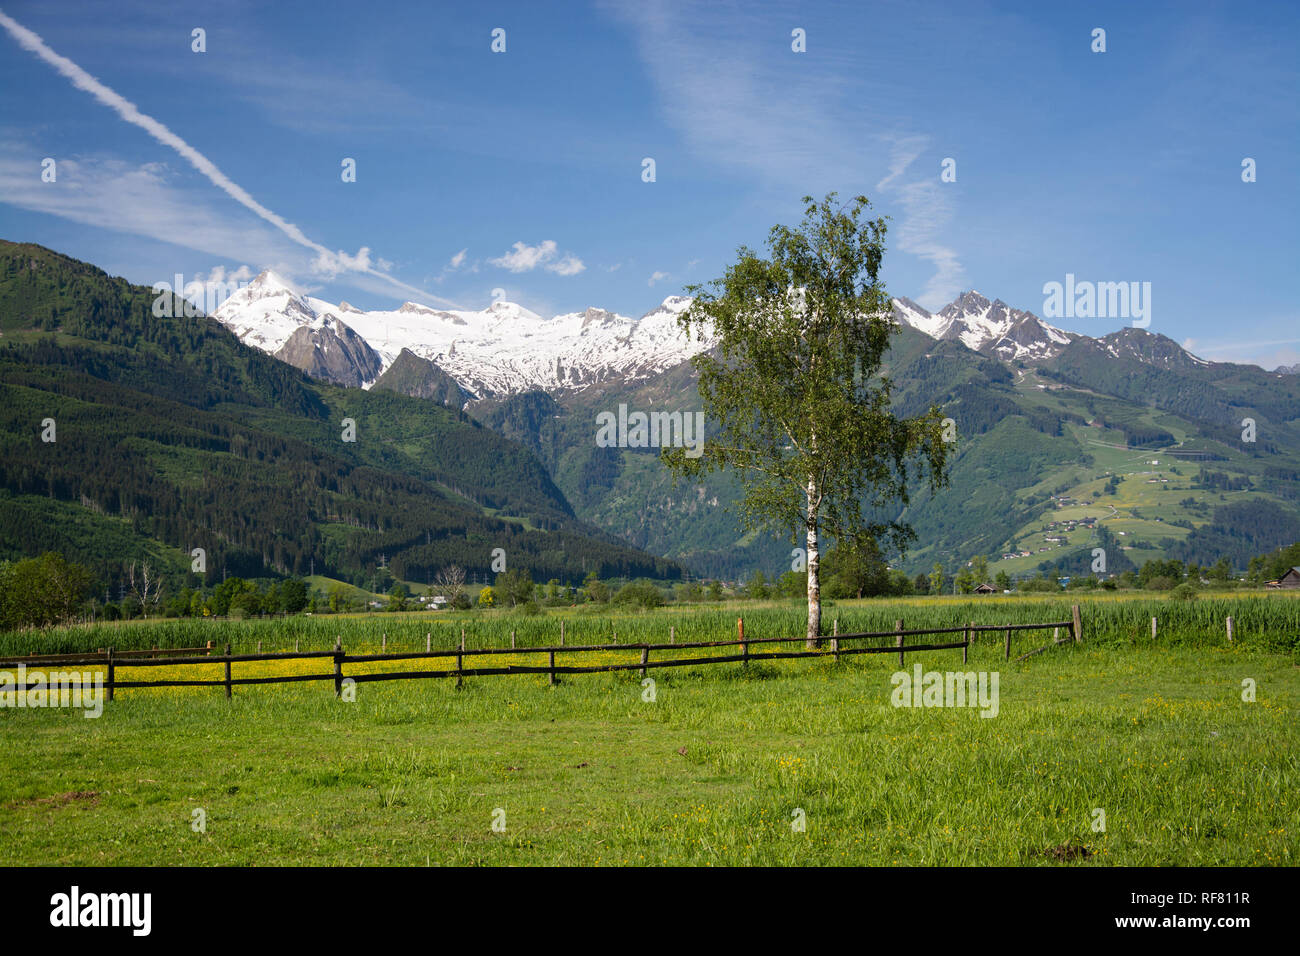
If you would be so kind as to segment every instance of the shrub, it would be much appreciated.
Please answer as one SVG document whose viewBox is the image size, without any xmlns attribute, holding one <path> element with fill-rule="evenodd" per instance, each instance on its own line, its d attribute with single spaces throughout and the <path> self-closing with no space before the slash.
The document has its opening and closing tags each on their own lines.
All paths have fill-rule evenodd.
<svg viewBox="0 0 1300 956">
<path fill-rule="evenodd" d="M 613 597 L 613 603 L 620 605 L 629 605 L 650 608 L 661 606 L 664 602 L 664 597 L 659 588 L 647 581 L 633 581 L 623 586 Z"/>
</svg>

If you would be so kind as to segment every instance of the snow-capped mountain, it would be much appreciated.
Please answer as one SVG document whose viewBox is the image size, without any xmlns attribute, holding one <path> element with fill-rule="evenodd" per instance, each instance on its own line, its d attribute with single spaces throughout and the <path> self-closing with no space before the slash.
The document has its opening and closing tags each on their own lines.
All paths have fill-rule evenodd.
<svg viewBox="0 0 1300 956">
<path fill-rule="evenodd" d="M 1167 337 L 1134 327 L 1127 327 L 1096 339 L 1097 345 L 1114 358 L 1132 358 L 1149 365 L 1169 370 L 1184 371 L 1208 367 L 1213 363 L 1195 356 Z"/>
<path fill-rule="evenodd" d="M 579 391 L 610 380 L 636 382 L 677 365 L 713 344 L 683 336 L 676 319 L 690 304 L 690 298 L 674 295 L 638 319 L 596 308 L 545 318 L 515 303 L 499 301 L 480 311 L 443 310 L 408 302 L 394 310 L 362 311 L 343 301 L 337 305 L 298 293 L 272 272 L 264 272 L 221 305 L 213 315 L 247 344 L 271 353 L 310 374 L 341 384 L 368 388 L 376 383 L 409 394 L 436 395 L 440 401 L 508 396 L 536 389 L 550 392 Z M 935 314 L 906 298 L 893 299 L 894 319 L 938 340 L 954 341 L 997 360 L 1039 362 L 1052 359 L 1073 342 L 1089 343 L 1116 357 L 1129 357 L 1167 369 L 1207 364 L 1164 337 L 1131 327 L 1098 339 L 1058 329 L 1032 314 L 969 290 Z"/>
<path fill-rule="evenodd" d="M 691 303 L 687 297 L 673 296 L 638 320 L 596 308 L 546 319 L 515 303 L 499 301 L 478 312 L 441 310 L 409 302 L 392 311 L 362 311 L 344 302 L 337 305 L 295 292 L 286 282 L 268 270 L 229 297 L 213 315 L 247 344 L 277 355 L 303 327 L 324 329 L 343 340 L 352 331 L 373 349 L 379 365 L 356 370 L 366 388 L 406 350 L 436 365 L 477 397 L 512 394 L 530 390 L 579 390 L 612 377 L 635 378 L 651 375 L 682 362 L 705 346 L 682 335 L 675 318 Z M 354 384 L 355 374 L 338 367 L 325 376 L 342 384 Z M 330 343 L 312 341 L 321 352 Z M 301 368 L 306 367 L 287 356 L 281 356 Z"/>
<path fill-rule="evenodd" d="M 957 340 L 973 350 L 1005 361 L 1045 359 L 1055 355 L 1078 336 L 1054 327 L 1027 311 L 1012 308 L 1000 300 L 991 301 L 975 290 L 964 293 L 937 313 L 931 313 L 907 298 L 893 299 L 895 318 L 938 340 Z"/>
</svg>

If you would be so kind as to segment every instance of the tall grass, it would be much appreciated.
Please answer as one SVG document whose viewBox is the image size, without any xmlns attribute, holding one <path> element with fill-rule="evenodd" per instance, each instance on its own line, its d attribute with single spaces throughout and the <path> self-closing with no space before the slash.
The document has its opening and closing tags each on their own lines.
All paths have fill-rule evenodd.
<svg viewBox="0 0 1300 956">
<path fill-rule="evenodd" d="M 673 627 L 677 643 L 734 638 L 737 617 L 744 617 L 747 637 L 802 637 L 806 618 L 802 603 L 738 602 L 719 605 L 668 607 L 653 611 L 620 611 L 604 606 L 552 609 L 537 615 L 501 611 L 306 616 L 245 620 L 185 619 L 103 623 L 0 634 L 0 655 L 91 651 L 110 646 L 125 649 L 231 645 L 236 651 L 269 651 L 329 649 L 340 639 L 345 648 L 376 648 L 385 642 L 392 649 L 423 649 L 428 634 L 433 648 L 454 648 L 464 630 L 467 647 L 509 647 L 513 631 L 517 647 L 557 645 L 563 621 L 566 644 L 665 643 Z M 1300 650 L 1300 600 L 1285 594 L 1204 597 L 1188 602 L 1139 596 L 1087 596 L 879 599 L 828 603 L 822 614 L 827 634 L 835 621 L 841 633 L 892 630 L 899 619 L 907 629 L 954 627 L 970 622 L 987 625 L 1069 621 L 1073 602 L 1081 604 L 1085 641 L 1107 645 L 1151 645 L 1150 619 L 1159 619 L 1157 646 L 1225 645 L 1225 617 L 1234 618 L 1234 640 L 1244 647 L 1277 650 Z M 1016 639 L 1016 645 L 1047 642 L 1032 633 Z"/>
</svg>

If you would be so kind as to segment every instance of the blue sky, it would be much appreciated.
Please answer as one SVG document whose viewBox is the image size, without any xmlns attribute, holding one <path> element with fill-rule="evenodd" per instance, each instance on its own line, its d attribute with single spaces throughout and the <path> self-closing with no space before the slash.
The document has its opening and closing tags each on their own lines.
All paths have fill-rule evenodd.
<svg viewBox="0 0 1300 956">
<path fill-rule="evenodd" d="M 890 291 L 936 309 L 969 287 L 1042 315 L 1044 282 L 1078 280 L 1151 282 L 1151 327 L 1208 357 L 1273 365 L 1300 361 L 1300 170 L 1300 4 L 1059 3 L 629 4 L 220 3 L 71 3 L 0 0 L 4 16 L 172 133 L 188 152 L 218 169 L 223 189 L 184 156 L 97 99 L 0 28 L 0 237 L 40 243 L 141 283 L 275 269 L 322 298 L 387 309 L 405 300 L 482 309 L 496 291 L 544 315 L 598 306 L 637 316 L 683 286 L 719 276 L 741 243 L 761 248 L 771 224 L 798 221 L 802 194 L 866 194 L 892 222 L 883 275 Z M 1097 336 L 1128 323 L 1119 318 L 1063 320 L 1065 326 Z M 340 181 L 343 158 L 357 160 L 357 182 Z M 1256 160 L 1257 182 L 1241 182 L 1242 158 Z M 43 158 L 56 159 L 57 182 L 41 182 Z M 956 183 L 939 181 L 944 158 L 956 160 Z M 193 28 L 206 29 L 206 53 L 191 52 Z M 792 52 L 792 29 L 806 30 L 807 53 Z M 1092 53 L 1092 30 L 1106 30 L 1106 53 Z M 642 158 L 655 159 L 656 182 L 642 182 Z M 490 51 L 496 27 L 506 30 L 506 53 Z"/>
</svg>

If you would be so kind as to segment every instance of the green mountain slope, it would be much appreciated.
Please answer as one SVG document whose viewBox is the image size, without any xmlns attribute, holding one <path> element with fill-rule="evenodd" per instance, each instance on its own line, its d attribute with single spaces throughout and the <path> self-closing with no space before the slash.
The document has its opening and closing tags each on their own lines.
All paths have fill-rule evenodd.
<svg viewBox="0 0 1300 956">
<path fill-rule="evenodd" d="M 1300 376 L 1271 373 L 1252 367 L 1200 362 L 1165 338 L 1132 328 L 1100 340 L 1079 339 L 1056 358 L 1034 367 L 1004 364 L 953 341 L 938 342 L 907 326 L 894 337 L 886 365 L 898 412 L 912 416 L 937 403 L 955 421 L 957 436 L 950 486 L 932 497 L 922 492 L 903 513 L 919 536 L 899 566 L 914 574 L 940 562 L 950 571 L 977 554 L 989 557 L 992 569 L 1021 576 L 1057 566 L 1069 573 L 1090 573 L 1096 547 L 1107 549 L 1107 572 L 1117 572 L 1155 557 L 1209 562 L 1226 555 L 1242 570 L 1249 556 L 1295 540 L 1300 467 Z M 609 384 L 557 400 L 536 392 L 470 408 L 472 415 L 535 450 L 579 516 L 637 546 L 681 560 L 698 573 L 738 579 L 756 566 L 773 575 L 789 567 L 791 543 L 771 534 L 744 534 L 730 506 L 738 490 L 727 475 L 675 489 L 653 450 L 600 448 L 595 445 L 596 415 L 624 403 L 631 409 L 699 410 L 691 366 L 683 365 L 634 385 Z M 1249 417 L 1259 426 L 1256 442 L 1242 442 L 1242 419 Z"/>
<path fill-rule="evenodd" d="M 426 580 L 439 568 L 454 563 L 487 575 L 493 548 L 504 548 L 511 566 L 529 568 L 537 578 L 580 579 L 585 572 L 675 577 L 678 567 L 629 547 L 580 520 L 541 463 L 524 447 L 495 433 L 457 410 L 388 392 L 341 388 L 313 381 L 293 368 L 239 343 L 231 333 L 207 317 L 157 318 L 150 313 L 155 293 L 38 246 L 0 243 L 0 558 L 30 555 L 52 547 L 92 564 L 110 580 L 126 560 L 148 553 L 176 569 L 188 568 L 191 548 L 206 550 L 209 580 L 222 574 L 319 573 L 360 581 L 382 560 L 398 578 Z"/>
</svg>

